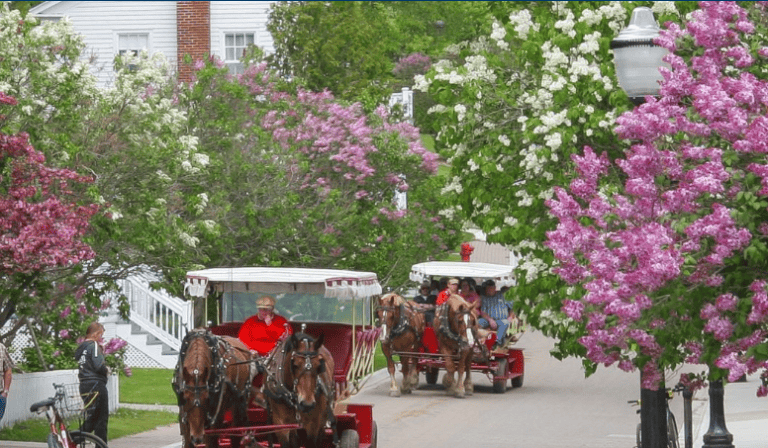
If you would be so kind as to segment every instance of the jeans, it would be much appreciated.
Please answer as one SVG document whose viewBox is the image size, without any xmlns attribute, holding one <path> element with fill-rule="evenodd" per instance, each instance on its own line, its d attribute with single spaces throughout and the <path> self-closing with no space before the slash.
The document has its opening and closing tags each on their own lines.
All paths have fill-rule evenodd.
<svg viewBox="0 0 768 448">
<path fill-rule="evenodd" d="M 506 332 L 509 327 L 509 322 L 505 319 L 494 319 L 497 325 L 497 344 L 501 344 L 506 336 Z M 488 320 L 482 317 L 478 318 L 478 326 L 482 328 L 490 328 L 490 324 Z"/>
<path fill-rule="evenodd" d="M 100 381 L 81 381 L 79 389 L 85 404 L 94 401 L 86 409 L 86 415 L 80 431 L 93 433 L 107 443 L 107 428 L 109 415 L 108 394 L 106 384 Z M 94 393 L 99 393 L 94 400 L 93 397 Z"/>
<path fill-rule="evenodd" d="M 0 396 L 0 421 L 1 421 L 4 415 L 6 407 L 6 403 L 7 399 L 8 398 Z"/>
</svg>

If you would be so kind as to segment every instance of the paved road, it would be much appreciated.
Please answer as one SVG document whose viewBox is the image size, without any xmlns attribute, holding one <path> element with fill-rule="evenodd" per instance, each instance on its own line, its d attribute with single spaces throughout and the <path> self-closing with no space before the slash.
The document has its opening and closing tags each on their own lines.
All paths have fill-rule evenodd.
<svg viewBox="0 0 768 448">
<path fill-rule="evenodd" d="M 421 387 L 411 395 L 394 398 L 388 396 L 389 379 L 384 375 L 376 375 L 352 401 L 374 404 L 374 416 L 379 429 L 379 446 L 405 448 L 469 446 L 474 447 L 513 447 L 560 448 L 564 447 L 627 448 L 634 446 L 635 430 L 639 417 L 627 402 L 639 397 L 639 373 L 625 373 L 615 368 L 601 370 L 585 380 L 580 361 L 575 359 L 559 361 L 548 355 L 554 342 L 538 333 L 527 333 L 517 345 L 525 349 L 526 364 L 524 386 L 518 389 L 508 388 L 506 394 L 493 394 L 491 382 L 478 374 L 472 377 L 476 385 L 474 395 L 463 399 L 448 397 L 442 387 L 425 385 L 423 375 Z M 682 399 L 678 399 L 674 411 L 682 425 Z"/>
</svg>

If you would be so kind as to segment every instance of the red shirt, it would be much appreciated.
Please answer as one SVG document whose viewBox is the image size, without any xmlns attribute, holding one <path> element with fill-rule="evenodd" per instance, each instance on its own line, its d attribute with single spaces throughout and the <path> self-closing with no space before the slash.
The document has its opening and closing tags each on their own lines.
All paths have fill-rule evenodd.
<svg viewBox="0 0 768 448">
<path fill-rule="evenodd" d="M 436 300 L 436 305 L 441 305 L 446 302 L 452 293 L 451 293 L 449 288 L 447 288 L 439 293 Z"/>
<path fill-rule="evenodd" d="M 294 332 L 285 318 L 278 315 L 274 315 L 271 325 L 266 324 L 255 315 L 245 321 L 239 330 L 238 338 L 250 348 L 256 351 L 262 356 L 267 355 L 274 347 L 279 339 L 287 330 L 290 335 Z"/>
</svg>

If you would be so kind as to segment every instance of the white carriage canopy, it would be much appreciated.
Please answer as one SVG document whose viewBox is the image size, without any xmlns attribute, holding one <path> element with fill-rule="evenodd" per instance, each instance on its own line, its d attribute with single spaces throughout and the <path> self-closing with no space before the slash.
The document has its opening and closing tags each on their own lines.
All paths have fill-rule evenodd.
<svg viewBox="0 0 768 448">
<path fill-rule="evenodd" d="M 356 306 L 357 299 L 365 299 L 383 292 L 375 273 L 343 270 L 299 268 L 259 267 L 244 267 L 242 268 L 215 268 L 188 272 L 186 277 L 185 292 L 193 297 L 207 297 L 210 293 L 221 294 L 222 318 L 225 321 L 243 320 L 256 312 L 255 300 L 263 295 L 268 295 L 276 299 L 276 312 L 292 320 L 325 321 L 354 321 L 351 313 L 365 315 L 369 311 L 370 305 L 366 299 Z"/>
<path fill-rule="evenodd" d="M 409 276 L 410 280 L 420 283 L 433 277 L 453 277 L 460 278 L 469 277 L 482 280 L 493 279 L 498 288 L 515 285 L 514 272 L 514 266 L 497 264 L 474 262 L 463 262 L 431 261 L 413 265 Z"/>
</svg>

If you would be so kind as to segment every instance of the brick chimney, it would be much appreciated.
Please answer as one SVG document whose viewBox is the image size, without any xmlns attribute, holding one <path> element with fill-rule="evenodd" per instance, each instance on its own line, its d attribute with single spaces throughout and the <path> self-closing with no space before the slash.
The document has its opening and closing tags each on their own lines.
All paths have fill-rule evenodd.
<svg viewBox="0 0 768 448">
<path fill-rule="evenodd" d="M 184 55 L 191 55 L 193 65 L 196 60 L 204 60 L 210 53 L 210 1 L 176 1 L 177 29 L 177 55 L 178 77 L 180 82 L 188 82 L 192 80 L 193 66 L 184 63 Z"/>
</svg>

